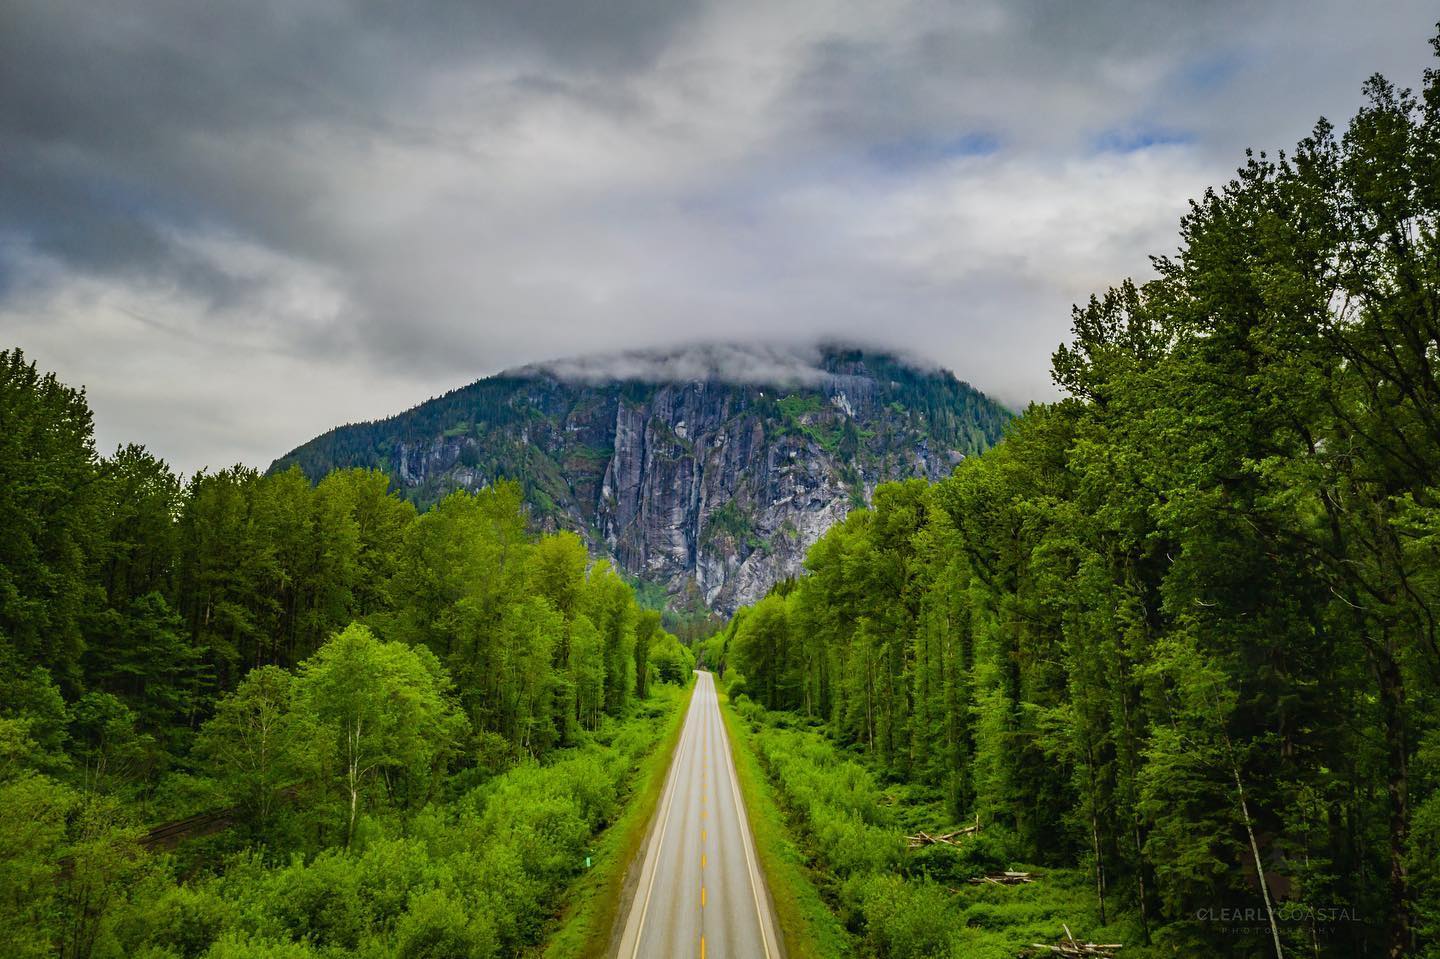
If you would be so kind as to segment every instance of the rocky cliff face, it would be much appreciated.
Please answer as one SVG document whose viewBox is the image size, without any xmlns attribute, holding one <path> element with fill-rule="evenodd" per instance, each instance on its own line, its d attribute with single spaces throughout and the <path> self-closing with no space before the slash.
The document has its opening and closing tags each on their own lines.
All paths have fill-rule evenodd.
<svg viewBox="0 0 1440 959">
<path fill-rule="evenodd" d="M 502 478 L 520 480 L 542 527 L 575 529 L 597 554 L 610 554 L 627 573 L 726 614 L 763 596 L 775 582 L 799 572 L 805 553 L 824 531 L 866 500 L 877 483 L 896 478 L 945 476 L 963 458 L 995 442 L 1008 413 L 945 371 L 921 371 L 888 355 L 825 349 L 794 368 L 763 369 L 747 382 L 734 382 L 733 372 L 682 364 L 691 379 L 647 382 L 646 375 L 674 378 L 675 363 L 638 371 L 626 379 L 607 379 L 593 368 L 537 367 L 489 378 L 384 422 L 340 428 L 279 459 L 273 469 L 298 463 L 313 479 L 338 466 L 363 465 L 387 469 L 405 494 L 423 507 L 453 489 L 477 489 Z"/>
</svg>

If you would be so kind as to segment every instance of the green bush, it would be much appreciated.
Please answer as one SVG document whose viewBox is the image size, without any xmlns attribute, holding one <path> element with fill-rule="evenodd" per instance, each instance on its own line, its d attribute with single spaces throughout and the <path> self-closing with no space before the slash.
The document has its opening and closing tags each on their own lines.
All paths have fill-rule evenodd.
<svg viewBox="0 0 1440 959">
<path fill-rule="evenodd" d="M 154 944 L 163 946 L 184 959 L 194 959 L 205 954 L 220 937 L 222 930 L 234 920 L 234 907 L 207 887 L 172 886 L 158 899 L 147 905 L 145 912 L 150 923 L 150 938 Z"/>
<path fill-rule="evenodd" d="M 955 921 L 948 894 L 943 888 L 927 882 L 908 882 L 894 874 L 867 874 L 845 885 L 845 897 L 856 904 L 864 920 L 864 936 L 878 954 L 895 959 L 930 959 L 954 954 Z"/>
<path fill-rule="evenodd" d="M 298 858 L 270 876 L 265 889 L 266 911 L 291 939 L 309 941 L 318 945 L 355 949 L 367 924 L 358 893 L 358 876 L 352 856 L 338 850 L 323 852 L 308 864 Z"/>
<path fill-rule="evenodd" d="M 307 943 L 259 938 L 252 938 L 241 935 L 228 935 L 217 942 L 206 955 L 206 959 L 315 959 L 319 955 Z"/>
<path fill-rule="evenodd" d="M 493 925 L 484 913 L 475 913 L 462 902 L 436 888 L 415 897 L 397 928 L 395 955 L 398 959 L 488 959 L 501 953 Z"/>
<path fill-rule="evenodd" d="M 1009 864 L 1003 842 L 981 832 L 981 834 L 963 839 L 958 847 L 940 843 L 911 850 L 906 857 L 905 870 L 907 875 L 954 885 L 973 877 L 1005 870 Z"/>
<path fill-rule="evenodd" d="M 434 871 L 428 854 L 423 844 L 416 840 L 380 840 L 363 850 L 356 865 L 358 897 L 365 906 L 371 927 L 389 928 L 405 913 L 412 897 L 434 883 Z"/>
</svg>

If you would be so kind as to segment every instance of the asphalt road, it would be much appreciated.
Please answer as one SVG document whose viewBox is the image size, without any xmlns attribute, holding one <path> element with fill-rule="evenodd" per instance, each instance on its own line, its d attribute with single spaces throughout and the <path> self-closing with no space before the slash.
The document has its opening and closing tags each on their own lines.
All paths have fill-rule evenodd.
<svg viewBox="0 0 1440 959">
<path fill-rule="evenodd" d="M 679 959 L 685 957 L 715 959 L 781 959 L 774 920 L 743 805 L 711 675 L 701 670 L 660 802 L 658 817 L 651 834 L 630 912 L 627 917 L 618 952 L 620 959 Z"/>
</svg>

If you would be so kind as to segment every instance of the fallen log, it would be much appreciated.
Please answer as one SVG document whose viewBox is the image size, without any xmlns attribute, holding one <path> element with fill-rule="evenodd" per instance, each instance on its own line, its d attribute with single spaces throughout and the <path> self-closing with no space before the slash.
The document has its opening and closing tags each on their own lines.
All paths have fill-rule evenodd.
<svg viewBox="0 0 1440 959">
<path fill-rule="evenodd" d="M 953 846 L 959 846 L 958 838 L 976 835 L 980 829 L 978 813 L 974 824 L 948 833 L 933 836 L 923 831 L 918 832 L 914 835 L 907 836 L 908 848 L 916 848 L 933 844 L 945 844 Z"/>
<path fill-rule="evenodd" d="M 1080 942 L 1069 936 L 1066 941 L 1056 944 L 1033 943 L 1030 948 L 1055 955 L 1070 957 L 1090 957 L 1090 959 L 1115 959 L 1117 953 L 1124 944 L 1099 944 L 1091 942 Z"/>
<path fill-rule="evenodd" d="M 1014 885 L 1034 882 L 1037 877 L 1033 873 L 1012 871 L 1004 871 L 1004 872 L 988 874 L 969 878 L 968 882 L 974 884 L 983 884 Z"/>
<path fill-rule="evenodd" d="M 1090 957 L 1090 959 L 1115 959 L 1117 953 L 1124 945 L 1116 943 L 1106 944 L 1078 941 L 1069 928 L 1068 924 L 1062 923 L 1066 938 L 1058 944 L 1033 943 L 1030 948 L 1049 954 L 1068 957 Z"/>
</svg>

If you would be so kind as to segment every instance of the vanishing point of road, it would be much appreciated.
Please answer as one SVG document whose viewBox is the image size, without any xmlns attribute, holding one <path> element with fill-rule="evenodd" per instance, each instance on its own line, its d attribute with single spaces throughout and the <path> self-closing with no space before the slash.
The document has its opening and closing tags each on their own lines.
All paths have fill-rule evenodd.
<svg viewBox="0 0 1440 959">
<path fill-rule="evenodd" d="M 700 671 L 667 779 L 618 952 L 619 959 L 671 959 L 676 956 L 721 959 L 781 959 L 774 918 L 753 843 L 711 674 Z"/>
</svg>

